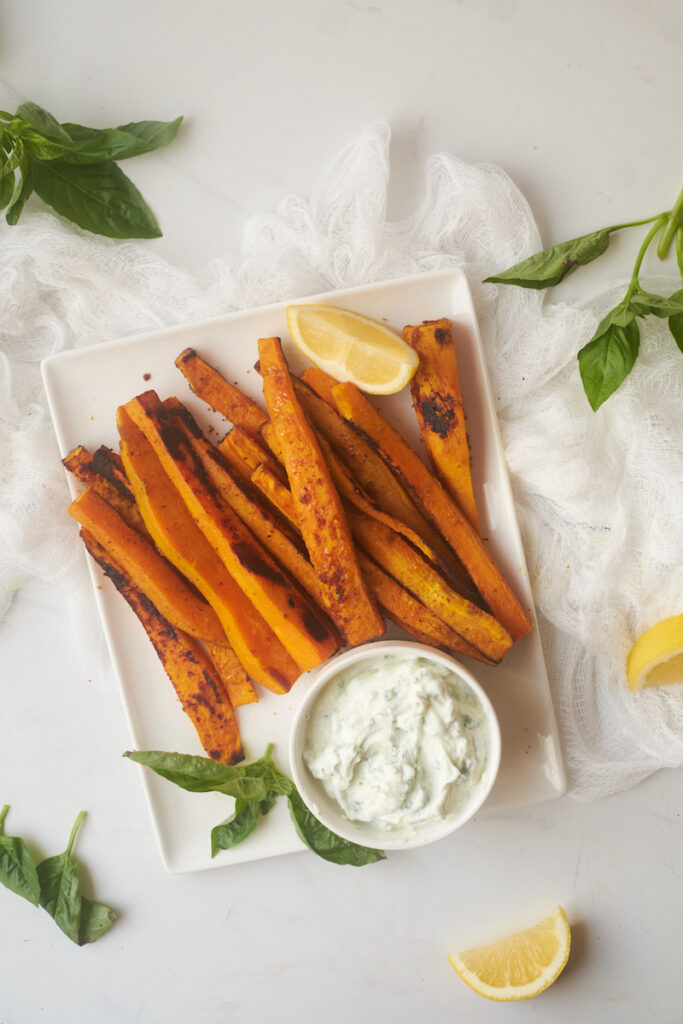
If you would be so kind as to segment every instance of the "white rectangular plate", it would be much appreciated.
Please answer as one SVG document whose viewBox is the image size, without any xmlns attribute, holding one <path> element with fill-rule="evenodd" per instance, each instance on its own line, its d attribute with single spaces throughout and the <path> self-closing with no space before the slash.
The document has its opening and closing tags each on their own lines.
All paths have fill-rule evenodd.
<svg viewBox="0 0 683 1024">
<path fill-rule="evenodd" d="M 193 396 L 173 361 L 189 345 L 257 400 L 262 401 L 260 379 L 254 369 L 258 337 L 286 334 L 285 302 L 204 322 L 67 352 L 48 359 L 43 364 L 44 381 L 62 455 L 80 443 L 93 450 L 102 443 L 117 448 L 116 407 L 151 387 L 163 398 L 177 394 L 214 438 L 222 436 L 227 424 Z M 499 566 L 533 616 L 533 602 L 479 332 L 467 282 L 461 271 L 450 270 L 317 296 L 314 300 L 346 307 L 387 322 L 398 331 L 406 324 L 445 316 L 452 319 L 472 451 L 475 494 L 479 506 L 483 533 Z M 565 792 L 564 770 L 538 628 L 533 629 L 496 668 L 467 662 L 491 697 L 499 717 L 503 741 L 503 757 L 498 779 L 485 808 L 486 813 L 550 799 Z M 95 593 L 122 694 L 135 748 L 202 753 L 194 729 L 184 714 L 145 634 L 126 604 L 94 564 L 90 564 Z M 210 829 L 230 814 L 232 801 L 216 794 L 189 794 L 141 768 L 164 863 L 170 872 L 194 871 L 302 849 L 282 800 L 245 843 L 210 859 Z M 288 771 L 288 736 L 294 712 L 309 683 L 303 677 L 286 697 L 262 692 L 259 703 L 238 709 L 239 721 L 248 760 L 260 757 L 268 741 L 275 742 L 275 757 L 283 770 Z M 407 389 L 399 395 L 376 400 L 376 405 L 413 445 L 422 448 Z M 302 368 L 302 359 L 289 341 L 282 339 L 293 370 Z M 69 480 L 74 495 L 80 490 L 77 482 Z M 386 635 L 405 636 L 397 628 Z"/>
</svg>

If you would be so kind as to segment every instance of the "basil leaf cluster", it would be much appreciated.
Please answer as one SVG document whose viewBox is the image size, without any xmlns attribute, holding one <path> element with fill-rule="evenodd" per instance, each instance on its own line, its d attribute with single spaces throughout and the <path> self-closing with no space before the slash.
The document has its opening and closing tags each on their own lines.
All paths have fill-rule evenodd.
<svg viewBox="0 0 683 1024">
<path fill-rule="evenodd" d="M 114 162 L 143 154 L 169 144 L 176 136 L 182 117 L 169 122 L 153 121 L 136 122 L 109 129 L 96 129 L 72 123 L 60 123 L 46 110 L 34 103 L 28 102 L 20 105 L 14 115 L 0 110 L 0 209 L 6 209 L 6 220 L 11 226 L 16 224 L 30 195 L 34 193 L 58 213 L 88 231 L 113 238 L 153 238 L 162 235 L 156 219 L 138 190 Z"/>
<path fill-rule="evenodd" d="M 645 253 L 656 236 L 660 236 L 656 254 L 664 260 L 674 239 L 679 270 L 683 279 L 683 189 L 671 210 L 647 219 L 611 226 L 556 245 L 535 254 L 505 271 L 485 279 L 485 281 L 541 290 L 556 285 L 577 268 L 593 261 L 607 250 L 612 233 L 622 229 L 647 224 L 652 225 L 638 254 L 629 286 L 623 300 L 604 317 L 592 337 L 578 352 L 579 369 L 585 393 L 594 412 L 615 392 L 631 371 L 639 354 L 640 332 L 637 319 L 650 315 L 667 319 L 670 331 L 679 349 L 683 352 L 683 289 L 667 297 L 647 292 L 640 286 L 639 273 Z"/>
<path fill-rule="evenodd" d="M 211 854 L 213 858 L 219 851 L 230 849 L 247 839 L 281 796 L 286 797 L 291 817 L 298 835 L 308 848 L 324 859 L 336 864 L 358 866 L 374 863 L 386 857 L 382 851 L 361 846 L 339 837 L 325 826 L 308 810 L 292 780 L 278 769 L 272 758 L 273 745 L 269 744 L 261 758 L 246 765 L 223 765 L 204 757 L 158 751 L 127 751 L 124 756 L 151 769 L 157 774 L 189 792 L 218 792 L 236 798 L 232 815 L 214 827 L 211 833 Z"/>
<path fill-rule="evenodd" d="M 76 944 L 81 945 L 96 941 L 109 930 L 117 919 L 116 913 L 108 906 L 82 896 L 78 862 L 72 852 L 77 833 L 86 814 L 81 811 L 75 820 L 65 852 L 36 864 L 23 838 L 4 835 L 4 822 L 10 806 L 5 805 L 0 812 L 0 882 L 13 892 L 37 906 L 43 907 L 67 936 Z"/>
</svg>

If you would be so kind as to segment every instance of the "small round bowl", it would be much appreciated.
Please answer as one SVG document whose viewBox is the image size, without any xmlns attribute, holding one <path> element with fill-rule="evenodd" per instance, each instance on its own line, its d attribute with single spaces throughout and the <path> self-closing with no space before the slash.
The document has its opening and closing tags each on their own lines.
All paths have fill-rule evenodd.
<svg viewBox="0 0 683 1024">
<path fill-rule="evenodd" d="M 348 650 L 334 657 L 319 668 L 295 715 L 290 738 L 289 754 L 292 777 L 303 800 L 309 809 L 325 826 L 338 835 L 360 845 L 387 850 L 405 849 L 426 845 L 446 837 L 462 827 L 481 808 L 495 781 L 500 764 L 501 748 L 500 728 L 491 701 L 468 669 L 447 654 L 419 643 L 407 641 L 376 641 Z M 452 815 L 440 821 L 418 825 L 411 831 L 384 829 L 368 823 L 350 820 L 337 803 L 326 791 L 322 783 L 312 775 L 304 761 L 303 754 L 310 713 L 325 688 L 341 671 L 358 662 L 393 653 L 406 653 L 413 650 L 415 656 L 432 660 L 456 673 L 475 694 L 483 709 L 488 730 L 488 756 L 481 779 L 466 802 Z"/>
</svg>

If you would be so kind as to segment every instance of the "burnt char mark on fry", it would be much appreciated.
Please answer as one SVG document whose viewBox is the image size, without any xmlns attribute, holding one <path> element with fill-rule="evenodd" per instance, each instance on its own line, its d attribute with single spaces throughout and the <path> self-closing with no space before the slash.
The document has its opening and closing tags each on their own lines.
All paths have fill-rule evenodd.
<svg viewBox="0 0 683 1024">
<path fill-rule="evenodd" d="M 245 569 L 270 581 L 279 584 L 286 585 L 285 577 L 273 564 L 269 564 L 262 556 L 256 547 L 245 541 L 234 540 L 232 547 L 236 556 Z"/>
<path fill-rule="evenodd" d="M 313 612 L 310 608 L 306 607 L 304 611 L 304 625 L 311 637 L 316 641 L 321 642 L 327 639 L 331 634 L 317 616 Z"/>
<path fill-rule="evenodd" d="M 92 469 L 94 473 L 106 480 L 123 496 L 132 502 L 134 499 L 132 493 L 122 478 L 120 469 L 112 459 L 112 454 L 108 448 L 101 446 L 93 453 L 92 460 Z"/>
<path fill-rule="evenodd" d="M 454 396 L 437 392 L 420 400 L 420 410 L 425 423 L 431 432 L 444 439 L 450 435 L 457 423 L 457 410 Z"/>
<path fill-rule="evenodd" d="M 434 337 L 437 342 L 442 345 L 446 343 L 448 339 L 448 332 L 441 327 L 435 329 L 434 333 Z"/>
<path fill-rule="evenodd" d="M 176 364 L 180 363 L 184 363 L 196 358 L 197 354 L 195 348 L 187 348 L 177 357 Z"/>
<path fill-rule="evenodd" d="M 284 692 L 288 692 L 292 686 L 290 682 L 277 668 L 270 666 L 266 668 L 269 675 L 270 675 L 279 682 Z"/>
<path fill-rule="evenodd" d="M 172 640 L 177 639 L 177 632 L 170 622 L 161 614 L 151 600 L 141 591 L 137 591 L 133 597 L 130 590 L 130 582 L 122 572 L 103 557 L 93 551 L 84 538 L 85 545 L 94 561 L 99 565 L 106 577 L 110 579 L 117 591 L 123 596 L 135 612 L 139 605 L 145 613 L 156 620 L 168 638 Z"/>
</svg>

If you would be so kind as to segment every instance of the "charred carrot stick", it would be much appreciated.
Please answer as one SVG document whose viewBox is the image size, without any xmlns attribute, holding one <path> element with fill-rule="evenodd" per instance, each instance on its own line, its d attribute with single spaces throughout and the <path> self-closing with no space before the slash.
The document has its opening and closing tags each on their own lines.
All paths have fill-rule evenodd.
<svg viewBox="0 0 683 1024">
<path fill-rule="evenodd" d="M 351 644 L 360 644 L 384 632 L 384 622 L 365 586 L 340 498 L 332 482 L 328 468 L 312 429 L 297 399 L 279 338 L 259 339 L 260 368 L 263 378 L 265 400 L 282 455 L 293 499 L 297 507 L 299 526 L 312 563 L 320 579 L 325 608 L 344 638 Z"/>
<path fill-rule="evenodd" d="M 482 540 L 436 478 L 390 424 L 374 409 L 353 384 L 344 383 L 334 386 L 333 392 L 339 413 L 370 443 L 420 503 L 433 522 L 456 552 L 493 615 L 503 624 L 514 639 L 519 639 L 532 629 L 529 617 L 491 557 Z"/>
</svg>

